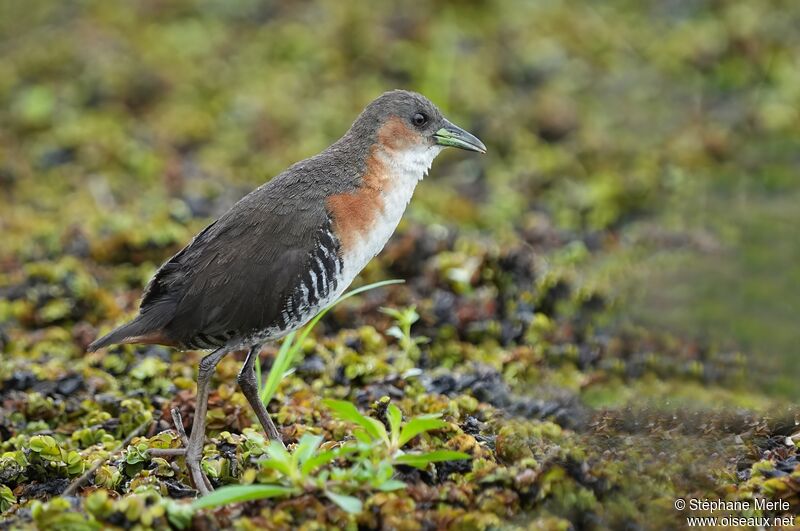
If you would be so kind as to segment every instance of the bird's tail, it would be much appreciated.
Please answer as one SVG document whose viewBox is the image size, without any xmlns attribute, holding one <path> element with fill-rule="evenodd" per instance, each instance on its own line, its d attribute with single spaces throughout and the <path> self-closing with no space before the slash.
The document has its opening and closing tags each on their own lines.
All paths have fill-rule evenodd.
<svg viewBox="0 0 800 531">
<path fill-rule="evenodd" d="M 87 347 L 87 352 L 93 352 L 101 348 L 116 344 L 142 343 L 149 344 L 163 344 L 173 346 L 176 344 L 167 338 L 163 330 L 153 330 L 147 320 L 142 318 L 140 314 L 134 320 L 119 327 L 108 334 L 96 340 Z"/>
</svg>

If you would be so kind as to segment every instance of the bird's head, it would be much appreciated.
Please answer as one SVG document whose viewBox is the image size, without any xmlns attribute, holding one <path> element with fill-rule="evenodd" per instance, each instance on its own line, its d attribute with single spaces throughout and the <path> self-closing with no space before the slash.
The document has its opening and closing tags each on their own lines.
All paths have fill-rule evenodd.
<svg viewBox="0 0 800 531">
<path fill-rule="evenodd" d="M 353 125 L 353 130 L 364 132 L 384 148 L 396 152 L 427 153 L 431 161 L 443 148 L 448 146 L 481 153 L 486 153 L 486 147 L 478 138 L 447 120 L 433 103 L 421 94 L 403 90 L 393 90 L 383 94 L 368 105 Z"/>
</svg>

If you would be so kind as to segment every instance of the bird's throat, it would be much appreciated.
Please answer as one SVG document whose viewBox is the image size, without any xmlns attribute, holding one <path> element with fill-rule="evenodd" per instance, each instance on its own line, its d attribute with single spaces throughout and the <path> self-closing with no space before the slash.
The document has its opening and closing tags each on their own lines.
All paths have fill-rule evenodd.
<svg viewBox="0 0 800 531">
<path fill-rule="evenodd" d="M 343 264 L 341 286 L 347 286 L 375 255 L 380 252 L 395 230 L 412 196 L 417 183 L 424 177 L 441 148 L 437 146 L 415 148 L 393 149 L 377 145 L 373 148 L 367 158 L 360 186 L 352 192 L 333 196 L 328 199 L 328 209 L 332 216 L 334 229 L 340 242 Z"/>
</svg>

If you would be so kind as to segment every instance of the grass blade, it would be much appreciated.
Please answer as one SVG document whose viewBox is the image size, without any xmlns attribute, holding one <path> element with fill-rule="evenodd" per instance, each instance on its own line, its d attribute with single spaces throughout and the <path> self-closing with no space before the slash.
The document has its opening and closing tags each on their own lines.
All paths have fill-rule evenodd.
<svg viewBox="0 0 800 531">
<path fill-rule="evenodd" d="M 299 349 L 295 344 L 296 331 L 292 331 L 285 337 L 268 375 L 265 383 L 262 389 L 260 399 L 267 406 L 274 396 L 286 370 L 290 367 L 296 354 Z"/>
<path fill-rule="evenodd" d="M 293 494 L 297 492 L 294 488 L 277 485 L 232 485 L 223 487 L 195 500 L 192 504 L 192 508 L 197 509 L 213 508 L 246 501 L 268 498 L 286 496 Z"/>
<path fill-rule="evenodd" d="M 407 483 L 397 480 L 387 480 L 377 487 L 377 489 L 384 492 L 388 492 L 402 489 L 407 487 Z"/>
<path fill-rule="evenodd" d="M 439 450 L 421 454 L 404 454 L 397 457 L 394 460 L 396 464 L 406 465 L 421 469 L 425 468 L 429 464 L 435 462 L 453 461 L 458 460 L 471 459 L 471 455 L 461 452 L 446 450 Z"/>
<path fill-rule="evenodd" d="M 364 415 L 359 412 L 355 405 L 347 401 L 330 399 L 325 399 L 322 403 L 334 412 L 337 418 L 351 422 L 359 426 L 366 431 L 373 440 L 378 439 L 386 440 L 387 436 L 385 428 L 381 422 Z"/>
<path fill-rule="evenodd" d="M 394 404 L 390 403 L 387 408 L 386 415 L 390 429 L 390 433 L 392 444 L 399 448 L 402 444 L 399 444 L 400 428 L 402 421 L 402 413 L 398 407 Z"/>
<path fill-rule="evenodd" d="M 399 447 L 403 446 L 417 435 L 429 431 L 443 428 L 447 426 L 447 423 L 438 418 L 438 415 L 434 416 L 428 416 L 426 415 L 413 418 L 404 425 L 400 433 L 399 443 Z"/>
<path fill-rule="evenodd" d="M 352 496 L 339 494 L 329 491 L 325 491 L 325 495 L 332 501 L 335 503 L 346 512 L 352 514 L 358 514 L 362 512 L 363 504 L 359 498 Z"/>
<path fill-rule="evenodd" d="M 294 452 L 293 457 L 297 465 L 302 465 L 314 455 L 324 439 L 322 436 L 308 434 L 304 434 L 300 439 Z"/>
</svg>

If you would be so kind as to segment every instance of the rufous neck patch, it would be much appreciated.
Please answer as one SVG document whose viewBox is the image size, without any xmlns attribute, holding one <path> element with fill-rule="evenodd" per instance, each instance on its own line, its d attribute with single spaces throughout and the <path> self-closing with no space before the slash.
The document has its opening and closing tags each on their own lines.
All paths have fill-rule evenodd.
<svg viewBox="0 0 800 531">
<path fill-rule="evenodd" d="M 387 120 L 385 124 L 377 131 L 377 141 L 380 146 L 387 150 L 398 151 L 411 148 L 420 142 L 419 134 L 415 131 L 403 120 L 397 116 L 393 116 Z"/>
</svg>

